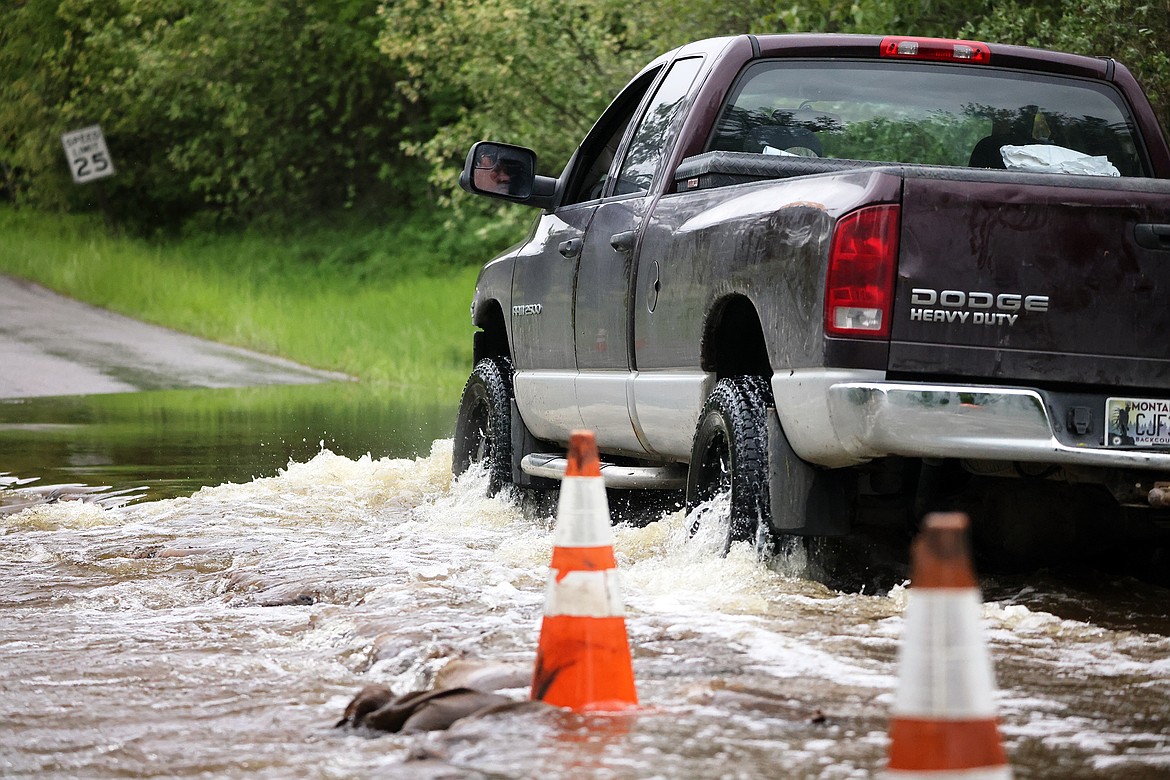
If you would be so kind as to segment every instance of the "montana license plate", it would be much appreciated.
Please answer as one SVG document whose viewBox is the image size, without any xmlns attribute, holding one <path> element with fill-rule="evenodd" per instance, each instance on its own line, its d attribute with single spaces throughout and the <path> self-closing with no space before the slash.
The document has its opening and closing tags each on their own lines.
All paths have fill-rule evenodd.
<svg viewBox="0 0 1170 780">
<path fill-rule="evenodd" d="M 1108 398 L 1105 407 L 1107 426 L 1107 446 L 1116 447 L 1137 447 L 1170 448 L 1170 400 L 1159 400 L 1124 398 Z"/>
</svg>

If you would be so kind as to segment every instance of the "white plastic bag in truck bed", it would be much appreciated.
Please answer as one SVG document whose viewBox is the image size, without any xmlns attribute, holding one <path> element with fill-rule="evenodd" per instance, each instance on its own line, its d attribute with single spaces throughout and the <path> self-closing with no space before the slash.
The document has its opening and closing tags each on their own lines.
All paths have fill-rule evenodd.
<svg viewBox="0 0 1170 780">
<path fill-rule="evenodd" d="M 1092 156 L 1070 149 L 1053 145 L 1034 144 L 1021 146 L 1003 145 L 1000 150 L 1005 165 L 1007 169 L 1050 172 L 1119 177 L 1120 173 L 1105 156 Z"/>
</svg>

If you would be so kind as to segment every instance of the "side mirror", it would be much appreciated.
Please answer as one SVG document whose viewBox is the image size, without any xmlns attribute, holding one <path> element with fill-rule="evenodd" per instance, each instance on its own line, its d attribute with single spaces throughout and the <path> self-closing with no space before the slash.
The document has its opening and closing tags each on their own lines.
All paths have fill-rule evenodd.
<svg viewBox="0 0 1170 780">
<path fill-rule="evenodd" d="M 460 177 L 460 185 L 466 192 L 546 208 L 551 204 L 557 180 L 535 175 L 537 159 L 535 152 L 528 148 L 507 144 L 491 142 L 478 142 L 472 146 Z"/>
<path fill-rule="evenodd" d="M 535 177 L 536 155 L 532 150 L 521 147 L 489 142 L 479 142 L 474 145 L 468 155 L 460 182 L 464 189 L 470 192 L 492 196 L 502 196 L 511 200 L 521 201 L 531 196 Z"/>
</svg>

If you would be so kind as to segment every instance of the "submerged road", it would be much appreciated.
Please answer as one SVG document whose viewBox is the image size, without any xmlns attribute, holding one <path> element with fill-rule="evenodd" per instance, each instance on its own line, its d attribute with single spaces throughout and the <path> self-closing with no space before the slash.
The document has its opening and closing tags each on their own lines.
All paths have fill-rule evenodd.
<svg viewBox="0 0 1170 780">
<path fill-rule="evenodd" d="M 220 388 L 275 384 L 305 384 L 349 379 L 345 375 L 308 368 L 286 360 L 205 340 L 142 322 L 62 296 L 35 284 L 0 274 L 0 398 L 96 394 L 184 388 Z"/>
</svg>

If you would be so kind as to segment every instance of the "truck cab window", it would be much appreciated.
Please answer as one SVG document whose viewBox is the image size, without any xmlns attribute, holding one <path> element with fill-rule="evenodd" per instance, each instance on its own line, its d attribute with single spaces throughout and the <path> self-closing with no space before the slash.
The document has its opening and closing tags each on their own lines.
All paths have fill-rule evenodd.
<svg viewBox="0 0 1170 780">
<path fill-rule="evenodd" d="M 570 205 L 600 198 L 607 182 L 608 176 L 622 140 L 643 98 L 653 83 L 660 69 L 654 69 L 642 74 L 618 96 L 598 121 L 588 136 L 582 143 L 574 159 L 565 198 L 561 205 Z"/>
<path fill-rule="evenodd" d="M 641 121 L 627 151 L 618 179 L 614 194 L 625 194 L 648 191 L 662 160 L 675 118 L 680 114 L 680 110 L 701 65 L 703 58 L 694 57 L 676 61 L 659 88 Z"/>
</svg>

